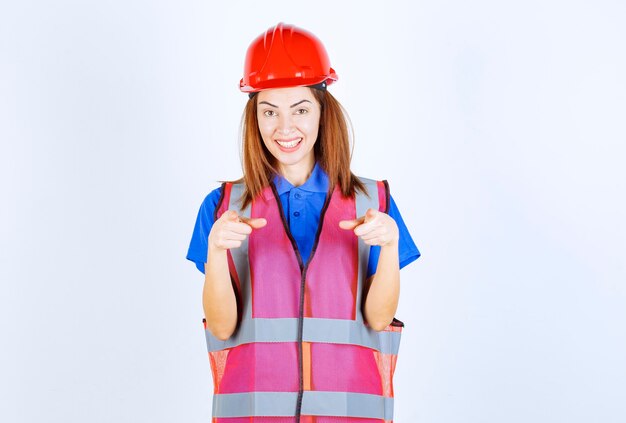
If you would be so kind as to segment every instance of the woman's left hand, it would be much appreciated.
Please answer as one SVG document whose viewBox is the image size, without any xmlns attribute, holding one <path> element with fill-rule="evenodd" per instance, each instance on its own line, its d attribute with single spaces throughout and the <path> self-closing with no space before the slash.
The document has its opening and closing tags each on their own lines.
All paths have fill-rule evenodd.
<svg viewBox="0 0 626 423">
<path fill-rule="evenodd" d="M 359 237 L 368 245 L 375 245 L 382 246 L 397 245 L 399 238 L 399 231 L 396 222 L 387 214 L 371 208 L 369 208 L 364 216 L 351 220 L 343 220 L 339 222 L 340 228 L 347 230 L 353 230 L 355 234 Z"/>
</svg>

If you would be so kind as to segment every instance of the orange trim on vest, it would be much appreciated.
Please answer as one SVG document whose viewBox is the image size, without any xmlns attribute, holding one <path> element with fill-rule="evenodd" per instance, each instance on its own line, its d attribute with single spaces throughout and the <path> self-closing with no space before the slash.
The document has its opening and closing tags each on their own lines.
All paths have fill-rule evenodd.
<svg viewBox="0 0 626 423">
<path fill-rule="evenodd" d="M 302 342 L 303 364 L 303 389 L 309 392 L 312 388 L 311 373 L 311 342 Z"/>
</svg>

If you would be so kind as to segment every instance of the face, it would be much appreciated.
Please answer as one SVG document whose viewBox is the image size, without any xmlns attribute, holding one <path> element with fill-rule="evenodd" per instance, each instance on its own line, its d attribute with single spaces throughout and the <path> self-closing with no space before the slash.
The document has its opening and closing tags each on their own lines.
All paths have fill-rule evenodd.
<svg viewBox="0 0 626 423">
<path fill-rule="evenodd" d="M 282 174 L 299 175 L 308 175 L 314 165 L 315 160 L 313 148 L 318 135 L 321 109 L 309 87 L 290 87 L 262 91 L 257 94 L 257 116 L 260 133 L 265 145 L 277 162 L 277 165 Z"/>
</svg>

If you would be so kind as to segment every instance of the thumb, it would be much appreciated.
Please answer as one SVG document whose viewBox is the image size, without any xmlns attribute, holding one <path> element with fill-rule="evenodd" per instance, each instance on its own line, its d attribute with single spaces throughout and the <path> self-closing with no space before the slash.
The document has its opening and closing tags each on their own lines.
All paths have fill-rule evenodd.
<svg viewBox="0 0 626 423">
<path fill-rule="evenodd" d="M 343 220 L 339 222 L 339 228 L 347 230 L 351 230 L 355 228 L 364 222 L 365 218 L 365 216 L 356 219 L 348 220 Z"/>
<path fill-rule="evenodd" d="M 241 218 L 243 222 L 247 224 L 254 229 L 258 229 L 263 227 L 267 225 L 267 220 L 264 218 L 251 218 L 249 219 Z"/>
</svg>

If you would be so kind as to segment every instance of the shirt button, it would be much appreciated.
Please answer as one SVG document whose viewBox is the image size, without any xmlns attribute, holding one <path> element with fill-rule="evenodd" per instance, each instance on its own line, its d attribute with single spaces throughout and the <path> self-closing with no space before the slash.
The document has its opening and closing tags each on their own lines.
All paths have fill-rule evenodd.
<svg viewBox="0 0 626 423">
<path fill-rule="evenodd" d="M 300 216 L 300 212 L 297 211 L 292 214 L 296 217 L 299 217 Z"/>
<path fill-rule="evenodd" d="M 294 196 L 296 199 L 300 199 L 302 197 L 300 193 L 296 192 L 294 195 Z"/>
</svg>

